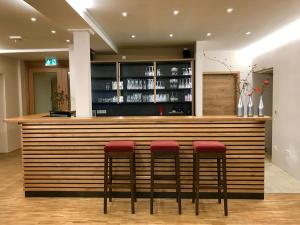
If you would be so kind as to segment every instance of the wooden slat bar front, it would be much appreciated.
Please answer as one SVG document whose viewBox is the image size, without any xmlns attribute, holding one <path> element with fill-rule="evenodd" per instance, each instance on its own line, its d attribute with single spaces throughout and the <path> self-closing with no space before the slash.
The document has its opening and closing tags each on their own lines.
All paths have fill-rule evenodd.
<svg viewBox="0 0 300 225">
<path fill-rule="evenodd" d="M 262 198 L 264 191 L 264 176 L 265 122 L 270 117 L 239 118 L 234 116 L 214 117 L 118 117 L 92 118 L 51 118 L 40 115 L 31 115 L 31 116 L 7 119 L 8 122 L 20 122 L 22 129 L 22 156 L 24 172 L 24 189 L 27 196 L 32 196 L 36 193 L 44 193 L 44 197 L 49 193 L 89 193 L 95 192 L 99 194 L 103 191 L 103 179 L 104 145 L 111 140 L 135 140 L 136 147 L 137 192 L 145 195 L 149 194 L 150 174 L 150 158 L 149 145 L 152 140 L 176 140 L 180 145 L 182 191 L 188 196 L 191 192 L 192 176 L 192 142 L 196 140 L 218 140 L 223 142 L 227 148 L 228 184 L 228 191 L 231 196 L 235 195 L 241 198 L 251 195 L 255 198 Z M 216 184 L 216 161 L 212 159 L 202 159 L 200 173 L 200 182 L 204 185 Z M 157 164 L 156 170 L 158 174 L 174 174 L 173 162 L 166 159 L 161 159 L 162 163 Z M 125 175 L 128 171 L 128 161 L 119 159 L 114 169 L 117 173 Z M 207 193 L 216 192 L 216 189 L 203 189 L 202 192 Z M 174 192 L 174 190 L 157 190 L 162 193 Z M 124 192 L 127 190 L 119 189 L 118 192 Z"/>
</svg>

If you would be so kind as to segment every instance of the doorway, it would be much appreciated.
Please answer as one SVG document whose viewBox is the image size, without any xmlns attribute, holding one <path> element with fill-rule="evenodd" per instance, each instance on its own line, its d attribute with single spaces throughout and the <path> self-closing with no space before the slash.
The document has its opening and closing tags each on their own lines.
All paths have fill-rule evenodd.
<svg viewBox="0 0 300 225">
<path fill-rule="evenodd" d="M 237 96 L 238 90 L 239 72 L 228 73 L 224 72 L 220 73 L 219 72 L 215 73 L 204 73 L 203 76 L 203 115 L 235 115 L 236 113 Z"/>
<path fill-rule="evenodd" d="M 269 69 L 265 70 L 259 71 L 253 73 L 253 87 L 261 87 L 264 81 L 265 80 L 269 80 L 269 85 L 265 88 L 264 89 L 263 97 L 264 107 L 264 111 L 265 115 L 270 116 L 272 116 L 273 108 L 273 69 Z M 272 157 L 272 121 L 267 121 L 266 123 L 265 136 L 265 150 L 266 158 L 270 159 L 271 161 Z M 256 107 L 259 103 L 259 99 L 260 95 L 259 94 L 255 94 L 253 100 Z"/>
<path fill-rule="evenodd" d="M 69 85 L 68 68 L 35 68 L 33 69 L 29 69 L 29 113 L 32 114 L 43 113 L 47 113 L 53 109 L 55 102 L 55 95 L 62 92 L 65 96 L 65 100 L 62 105 L 62 110 L 68 110 L 70 102 L 66 99 L 69 99 Z"/>
<path fill-rule="evenodd" d="M 0 73 L 0 153 L 3 153 L 7 152 L 7 131 L 5 122 L 4 124 L 4 120 L 6 117 L 6 109 L 5 90 L 5 84 L 4 75 L 1 75 Z"/>
</svg>

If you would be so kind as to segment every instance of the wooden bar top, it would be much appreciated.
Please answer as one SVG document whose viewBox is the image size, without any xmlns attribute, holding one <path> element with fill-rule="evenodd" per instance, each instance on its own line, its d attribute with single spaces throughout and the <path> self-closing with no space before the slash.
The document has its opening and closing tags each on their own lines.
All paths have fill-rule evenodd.
<svg viewBox="0 0 300 225">
<path fill-rule="evenodd" d="M 99 123 L 118 122 L 122 123 L 123 122 L 148 122 L 153 123 L 168 122 L 178 123 L 183 122 L 210 122 L 231 121 L 244 122 L 251 121 L 264 122 L 272 119 L 270 116 L 258 117 L 259 116 L 249 117 L 238 117 L 234 115 L 230 116 L 225 115 L 223 116 L 136 116 L 114 117 L 49 117 L 48 114 L 34 114 L 30 115 L 4 119 L 6 122 L 21 123 Z"/>
</svg>

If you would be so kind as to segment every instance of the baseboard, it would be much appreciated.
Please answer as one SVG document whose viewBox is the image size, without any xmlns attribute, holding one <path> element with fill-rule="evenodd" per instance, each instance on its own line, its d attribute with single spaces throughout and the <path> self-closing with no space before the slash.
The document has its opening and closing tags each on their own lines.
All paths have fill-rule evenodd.
<svg viewBox="0 0 300 225">
<path fill-rule="evenodd" d="M 26 191 L 25 193 L 25 197 L 103 197 L 103 192 L 87 192 L 67 191 Z M 228 193 L 228 198 L 233 199 L 264 199 L 264 193 Z M 156 192 L 154 197 L 163 198 L 174 198 L 176 197 L 176 193 L 174 192 Z M 130 193 L 128 192 L 114 192 L 111 197 L 118 198 L 128 198 L 130 197 Z M 214 199 L 217 198 L 217 193 L 201 193 L 199 194 L 200 198 L 210 199 Z M 137 192 L 137 194 L 136 194 L 138 198 L 150 198 L 150 193 L 148 192 Z M 192 193 L 183 192 L 182 194 L 182 198 L 189 199 L 193 198 L 192 197 Z"/>
</svg>

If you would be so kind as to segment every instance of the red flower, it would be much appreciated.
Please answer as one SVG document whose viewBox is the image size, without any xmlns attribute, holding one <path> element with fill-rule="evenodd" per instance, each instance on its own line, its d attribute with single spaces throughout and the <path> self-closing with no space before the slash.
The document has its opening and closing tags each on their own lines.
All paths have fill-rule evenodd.
<svg viewBox="0 0 300 225">
<path fill-rule="evenodd" d="M 255 92 L 258 93 L 262 93 L 262 88 L 258 86 L 255 87 Z"/>
<path fill-rule="evenodd" d="M 270 83 L 271 82 L 267 79 L 263 81 L 263 84 L 266 86 L 268 86 Z"/>
</svg>

